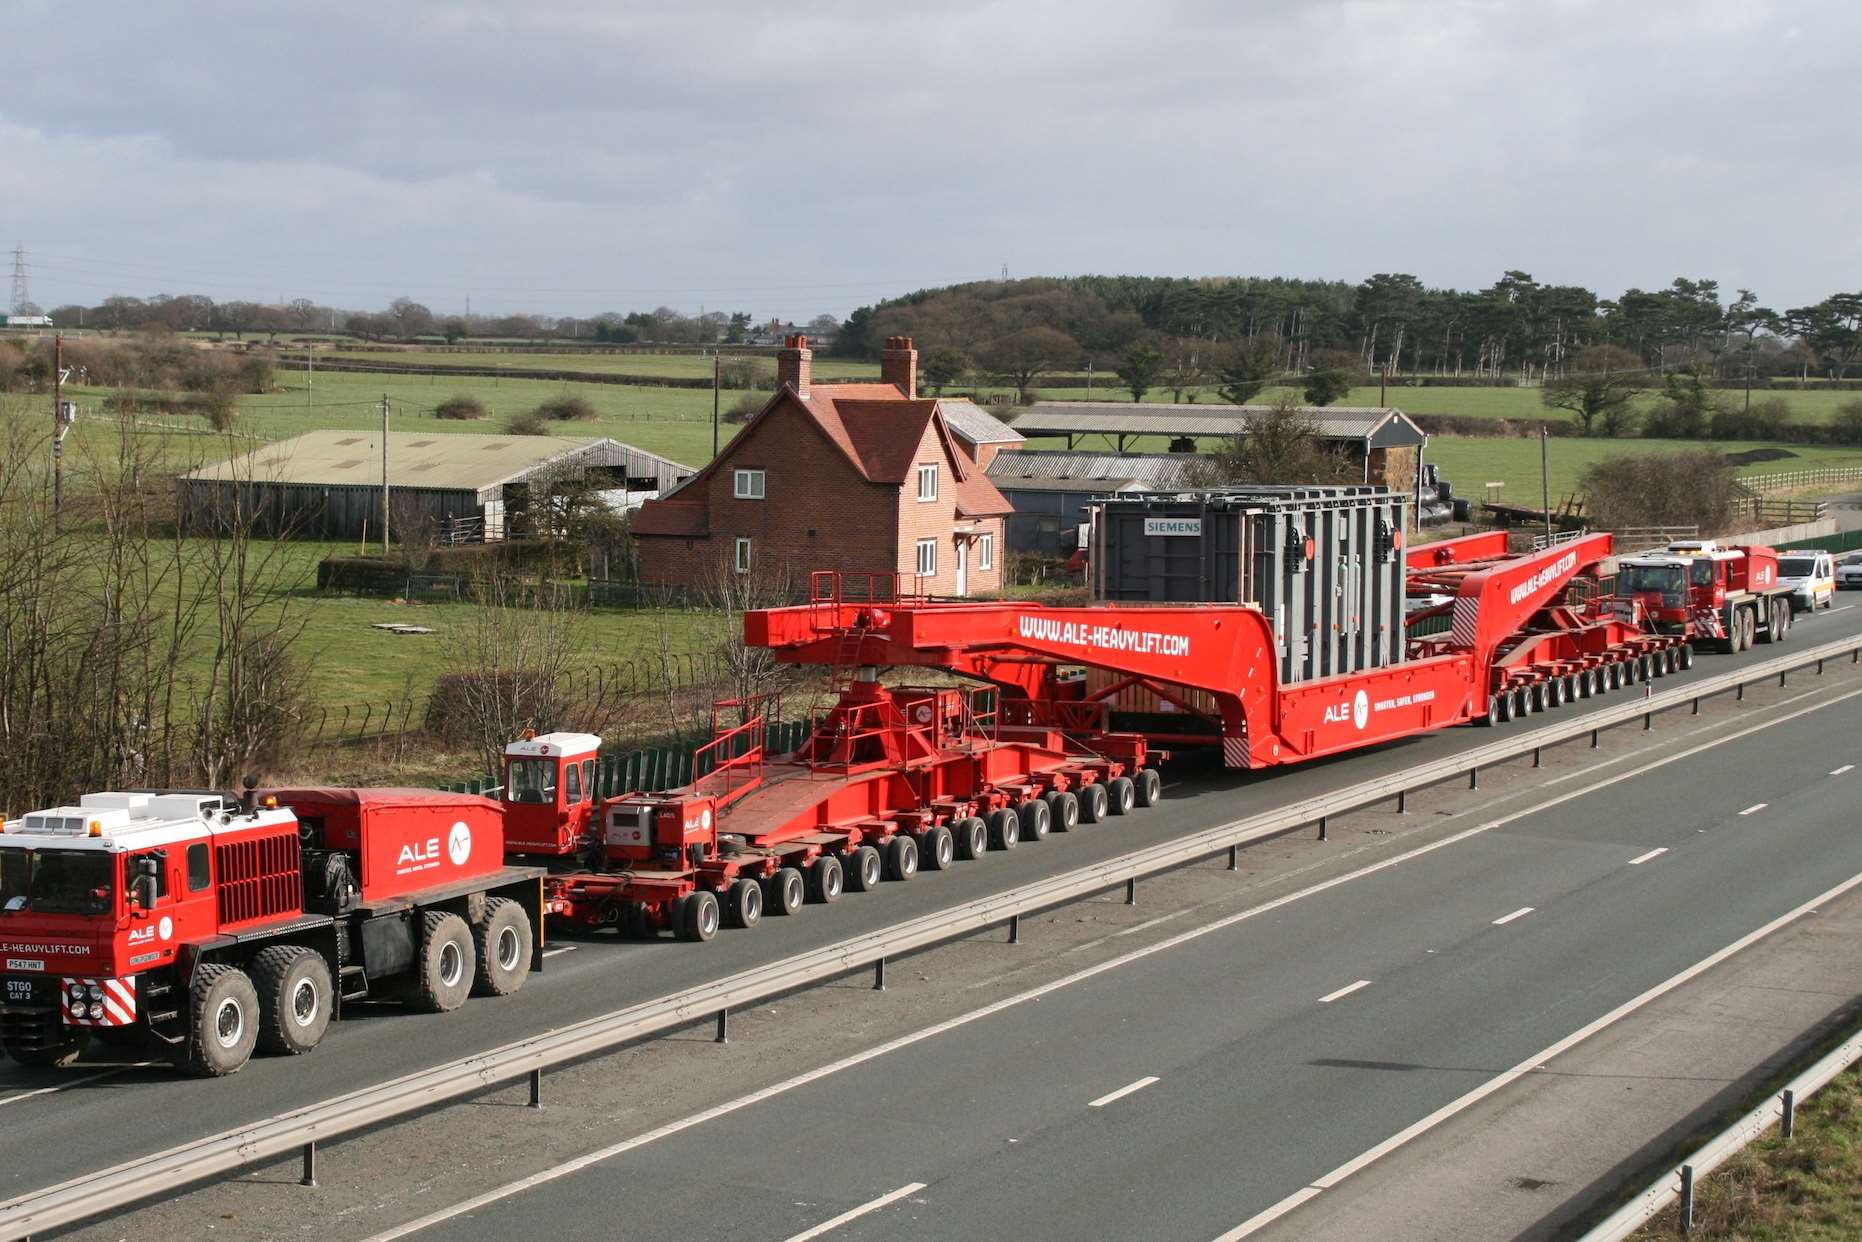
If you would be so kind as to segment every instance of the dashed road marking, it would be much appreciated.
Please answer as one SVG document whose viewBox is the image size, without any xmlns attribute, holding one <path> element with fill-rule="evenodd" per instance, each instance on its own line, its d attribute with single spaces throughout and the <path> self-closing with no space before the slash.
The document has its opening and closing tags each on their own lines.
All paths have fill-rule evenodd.
<svg viewBox="0 0 1862 1242">
<path fill-rule="evenodd" d="M 1628 865 L 1640 865 L 1668 852 L 1667 847 L 1662 847 L 1651 850 L 1628 861 Z"/>
<path fill-rule="evenodd" d="M 843 1225 L 924 1189 L 927 1184 L 914 1182 L 894 1190 L 856 1207 L 814 1227 L 791 1236 L 785 1242 L 804 1242 L 821 1236 Z"/>
<path fill-rule="evenodd" d="M 1147 1076 L 1089 1102 L 1087 1108 L 1101 1108 L 1159 1081 L 1157 1076 Z"/>
<path fill-rule="evenodd" d="M 1371 980 L 1360 980 L 1319 998 L 1318 1003 L 1327 1004 L 1331 1003 L 1371 985 Z"/>
<path fill-rule="evenodd" d="M 1749 816 L 1767 807 L 1768 803 L 1761 802 L 1748 807 L 1737 814 L 1742 817 Z"/>
<path fill-rule="evenodd" d="M 1494 920 L 1493 925 L 1504 925 L 1523 917 L 1528 914 L 1533 912 L 1535 908 L 1528 905 Z"/>
</svg>

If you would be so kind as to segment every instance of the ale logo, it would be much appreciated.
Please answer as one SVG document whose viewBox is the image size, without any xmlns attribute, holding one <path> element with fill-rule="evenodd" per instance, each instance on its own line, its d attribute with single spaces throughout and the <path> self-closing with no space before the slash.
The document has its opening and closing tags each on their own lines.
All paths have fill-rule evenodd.
<svg viewBox="0 0 1862 1242">
<path fill-rule="evenodd" d="M 164 916 L 159 920 L 158 927 L 159 938 L 163 941 L 171 939 L 173 932 L 172 918 Z"/>
<path fill-rule="evenodd" d="M 1367 726 L 1369 714 L 1369 703 L 1367 693 L 1361 689 L 1356 694 L 1352 706 L 1352 720 L 1355 728 L 1361 731 Z"/>
<path fill-rule="evenodd" d="M 455 823 L 450 830 L 447 842 L 448 855 L 455 866 L 463 866 L 470 856 L 472 845 L 471 831 L 466 823 L 462 821 Z"/>
</svg>

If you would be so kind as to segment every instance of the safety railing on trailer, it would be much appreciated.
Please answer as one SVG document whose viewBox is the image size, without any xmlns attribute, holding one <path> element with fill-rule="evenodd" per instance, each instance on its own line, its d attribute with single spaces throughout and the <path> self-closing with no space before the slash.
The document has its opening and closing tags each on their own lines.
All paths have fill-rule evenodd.
<svg viewBox="0 0 1862 1242">
<path fill-rule="evenodd" d="M 713 705 L 712 716 L 712 740 L 694 750 L 691 768 L 701 791 L 707 795 L 727 799 L 761 782 L 764 771 L 767 709 L 776 696 L 760 695 L 742 699 L 723 700 Z M 720 714 L 735 711 L 745 718 L 741 724 L 731 725 L 720 719 Z"/>
<path fill-rule="evenodd" d="M 1539 533 L 1532 536 L 1532 549 L 1539 550 L 1568 543 L 1587 536 L 1590 532 L 1588 527 L 1579 527 L 1569 530 L 1558 530 L 1549 534 Z"/>
<path fill-rule="evenodd" d="M 1648 731 L 1659 714 L 1676 710 L 1697 714 L 1703 699 L 1727 693 L 1743 700 L 1746 687 L 1806 671 L 1821 675 L 1830 661 L 1862 664 L 1862 636 L 1853 636 L 1687 682 L 1648 696 L 1606 706 L 1396 772 L 1300 800 L 843 940 L 513 1042 L 89 1173 L 0 1202 L 0 1238 L 40 1233 L 125 1208 L 153 1196 L 171 1196 L 182 1186 L 300 1150 L 310 1171 L 317 1144 L 527 1078 L 539 1107 L 545 1072 L 716 1016 L 721 1035 L 731 1011 L 870 968 L 882 986 L 886 960 L 1006 926 L 1018 942 L 1021 918 L 1121 887 L 1133 903 L 1141 880 L 1224 855 L 1235 870 L 1242 847 L 1316 827 L 1323 840 L 1328 818 L 1389 803 L 1404 813 L 1410 793 L 1464 778 L 1475 789 L 1482 770 L 1527 757 L 1538 767 L 1544 749 L 1589 738 L 1593 748 L 1604 730 L 1638 724 Z"/>
<path fill-rule="evenodd" d="M 807 752 L 811 774 L 824 767 L 856 763 L 861 743 L 897 734 L 919 745 L 906 747 L 905 758 L 932 750 L 934 724 L 913 724 L 901 718 L 896 706 L 889 701 L 876 701 L 846 706 L 815 707 L 811 714 L 810 742 Z"/>
</svg>

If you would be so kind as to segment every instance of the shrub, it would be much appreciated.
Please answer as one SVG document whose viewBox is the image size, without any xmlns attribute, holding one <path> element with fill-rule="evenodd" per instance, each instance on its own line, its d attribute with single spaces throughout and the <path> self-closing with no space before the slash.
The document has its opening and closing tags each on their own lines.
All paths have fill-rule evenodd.
<svg viewBox="0 0 1862 1242">
<path fill-rule="evenodd" d="M 761 392 L 774 391 L 776 387 L 776 372 L 774 366 L 762 359 L 743 357 L 725 358 L 719 365 L 719 380 L 721 387 L 728 389 L 752 390 Z"/>
<path fill-rule="evenodd" d="M 267 354 L 249 352 L 239 357 L 235 370 L 242 392 L 257 395 L 269 393 L 274 388 L 275 366 L 272 358 Z"/>
<path fill-rule="evenodd" d="M 1594 526 L 1603 529 L 1642 526 L 1696 526 L 1705 534 L 1725 528 L 1731 518 L 1734 487 L 1734 467 L 1722 454 L 1709 449 L 1670 454 L 1644 454 L 1610 457 L 1586 469 L 1580 481 Z"/>
<path fill-rule="evenodd" d="M 1839 407 L 1832 425 L 1831 438 L 1842 444 L 1862 444 L 1862 400 L 1852 400 Z"/>
<path fill-rule="evenodd" d="M 197 394 L 189 398 L 186 404 L 189 410 L 203 417 L 214 430 L 224 432 L 232 429 L 238 417 L 238 410 L 234 407 L 230 394 L 223 392 Z"/>
<path fill-rule="evenodd" d="M 444 400 L 435 408 L 434 413 L 437 418 L 453 420 L 481 420 L 488 417 L 489 411 L 482 401 L 470 394 L 457 394 Z"/>
<path fill-rule="evenodd" d="M 598 418 L 598 410 L 586 399 L 578 395 L 564 394 L 541 402 L 533 411 L 546 420 L 563 421 L 590 421 Z"/>
<path fill-rule="evenodd" d="M 1710 421 L 1711 436 L 1717 440 L 1771 440 L 1788 438 L 1792 416 L 1789 403 L 1776 397 L 1755 402 L 1748 411 L 1741 406 L 1721 405 L 1715 408 Z"/>
<path fill-rule="evenodd" d="M 513 435 L 548 435 L 550 419 L 541 409 L 532 409 L 512 415 L 505 426 L 506 433 Z"/>
<path fill-rule="evenodd" d="M 740 424 L 749 421 L 765 404 L 766 399 L 757 393 L 745 392 L 722 414 L 723 421 L 732 424 Z"/>
</svg>

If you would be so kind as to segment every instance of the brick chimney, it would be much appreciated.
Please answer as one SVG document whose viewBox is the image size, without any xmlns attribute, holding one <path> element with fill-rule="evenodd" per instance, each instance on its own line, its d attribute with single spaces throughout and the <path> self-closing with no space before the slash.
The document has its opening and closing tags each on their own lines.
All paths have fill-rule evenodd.
<svg viewBox="0 0 1862 1242">
<path fill-rule="evenodd" d="M 793 387 L 799 397 L 809 397 L 812 352 L 804 334 L 794 334 L 785 337 L 784 346 L 777 354 L 778 366 L 778 384 Z"/>
<path fill-rule="evenodd" d="M 881 380 L 898 387 L 906 398 L 916 398 L 916 383 L 917 355 L 912 338 L 904 336 L 887 337 L 881 353 Z"/>
</svg>

